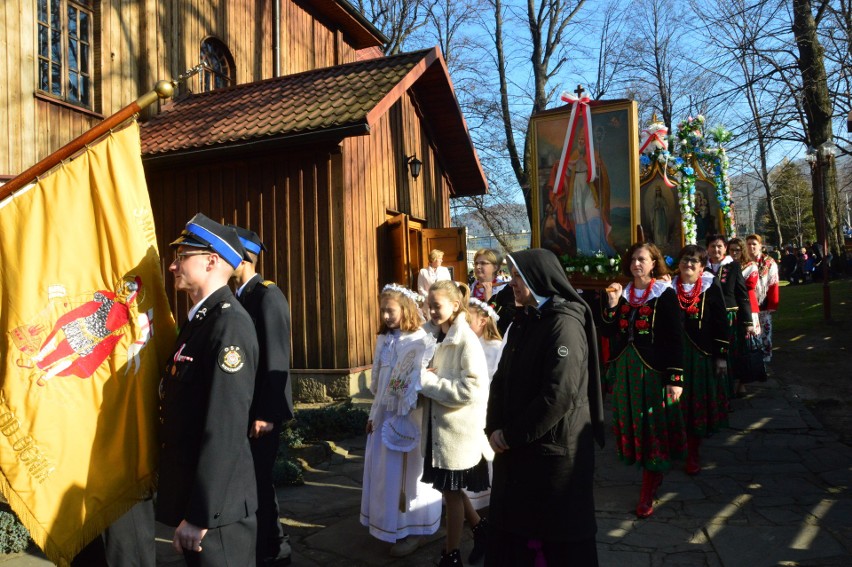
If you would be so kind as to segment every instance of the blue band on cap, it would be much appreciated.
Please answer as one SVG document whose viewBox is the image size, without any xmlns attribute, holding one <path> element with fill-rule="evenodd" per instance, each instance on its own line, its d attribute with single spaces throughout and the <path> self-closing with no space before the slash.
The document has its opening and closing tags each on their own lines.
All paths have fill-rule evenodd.
<svg viewBox="0 0 852 567">
<path fill-rule="evenodd" d="M 195 223 L 189 223 L 186 225 L 186 229 L 189 233 L 202 238 L 209 243 L 212 248 L 223 257 L 228 264 L 235 268 L 243 261 L 243 257 L 226 241 L 214 233 Z"/>
<path fill-rule="evenodd" d="M 243 245 L 248 251 L 259 255 L 262 249 L 261 246 L 257 244 L 250 240 L 240 237 L 239 236 L 240 241 Z"/>
</svg>

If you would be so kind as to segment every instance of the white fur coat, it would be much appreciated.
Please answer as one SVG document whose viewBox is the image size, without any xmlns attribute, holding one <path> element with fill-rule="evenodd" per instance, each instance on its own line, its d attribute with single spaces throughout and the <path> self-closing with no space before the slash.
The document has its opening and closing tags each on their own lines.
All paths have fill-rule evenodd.
<svg viewBox="0 0 852 567">
<path fill-rule="evenodd" d="M 464 470 L 474 467 L 484 456 L 492 456 L 484 431 L 488 394 L 488 370 L 485 355 L 479 339 L 469 326 L 464 316 L 460 315 L 452 324 L 444 340 L 438 345 L 430 367 L 436 371 L 424 371 L 421 378 L 421 392 L 427 399 L 423 417 L 423 432 L 421 436 L 422 453 L 426 454 L 427 427 L 431 426 L 432 466 L 449 470 Z"/>
</svg>

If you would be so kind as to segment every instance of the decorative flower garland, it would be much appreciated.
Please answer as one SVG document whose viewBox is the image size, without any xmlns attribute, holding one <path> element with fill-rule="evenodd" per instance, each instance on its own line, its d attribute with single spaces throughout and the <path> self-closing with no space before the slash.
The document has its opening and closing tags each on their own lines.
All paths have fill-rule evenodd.
<svg viewBox="0 0 852 567">
<path fill-rule="evenodd" d="M 655 161 L 661 163 L 665 172 L 668 167 L 674 168 L 679 174 L 679 181 L 677 185 L 678 201 L 681 213 L 684 238 L 687 244 L 695 244 L 697 236 L 695 198 L 695 184 L 697 176 L 693 163 L 704 161 L 710 164 L 713 172 L 713 183 L 716 190 L 716 197 L 723 215 L 726 233 L 730 237 L 736 236 L 730 182 L 728 174 L 729 162 L 723 145 L 732 139 L 731 133 L 721 125 L 708 131 L 709 138 L 715 143 L 717 147 L 709 147 L 704 132 L 705 119 L 701 114 L 679 122 L 674 140 L 670 138 L 663 142 L 657 132 L 666 128 L 662 123 L 655 123 L 643 132 L 642 151 L 639 164 L 645 169 Z M 668 149 L 671 141 L 677 141 L 677 156 Z M 674 187 L 665 174 L 663 179 L 669 187 Z M 650 138 L 653 143 L 646 143 Z"/>
<path fill-rule="evenodd" d="M 606 256 L 602 251 L 598 251 L 592 256 L 579 256 L 573 257 L 569 255 L 564 255 L 559 258 L 568 276 L 575 274 L 581 275 L 587 277 L 599 279 L 611 278 L 620 274 L 620 259 L 618 256 L 610 257 Z"/>
<path fill-rule="evenodd" d="M 713 164 L 714 184 L 716 191 L 716 197 L 719 203 L 724 219 L 726 233 L 730 239 L 736 236 L 736 224 L 734 216 L 732 194 L 728 172 L 729 166 L 729 161 L 723 145 L 732 139 L 732 133 L 719 124 L 718 126 L 708 132 L 710 136 L 717 145 L 716 147 L 708 147 L 705 151 L 706 158 Z"/>
</svg>

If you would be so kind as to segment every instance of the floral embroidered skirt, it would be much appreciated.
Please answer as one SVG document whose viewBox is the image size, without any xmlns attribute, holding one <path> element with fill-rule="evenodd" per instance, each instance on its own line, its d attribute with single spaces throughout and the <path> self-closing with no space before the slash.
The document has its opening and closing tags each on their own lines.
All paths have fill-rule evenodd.
<svg viewBox="0 0 852 567">
<path fill-rule="evenodd" d="M 715 362 L 713 357 L 702 352 L 688 338 L 684 338 L 684 390 L 681 401 L 688 434 L 700 437 L 707 437 L 727 425 L 728 406 L 727 378 L 718 378 L 715 372 Z"/>
<path fill-rule="evenodd" d="M 686 435 L 685 424 L 680 402 L 673 402 L 666 397 L 665 374 L 647 367 L 631 344 L 618 358 L 610 362 L 606 378 L 607 383 L 612 385 L 613 425 L 618 457 L 627 464 L 636 464 L 650 471 L 666 471 L 671 467 L 673 461 L 683 459 L 686 453 Z"/>
</svg>

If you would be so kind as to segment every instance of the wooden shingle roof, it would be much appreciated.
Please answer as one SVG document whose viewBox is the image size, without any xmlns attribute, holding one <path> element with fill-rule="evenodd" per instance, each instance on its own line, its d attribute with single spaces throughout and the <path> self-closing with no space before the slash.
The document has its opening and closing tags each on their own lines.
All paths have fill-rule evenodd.
<svg viewBox="0 0 852 567">
<path fill-rule="evenodd" d="M 341 139 L 348 136 L 368 134 L 371 126 L 409 89 L 413 90 L 435 144 L 439 158 L 450 179 L 455 194 L 481 194 L 487 192 L 487 184 L 451 84 L 445 63 L 437 48 L 387 57 L 383 57 L 244 84 L 188 96 L 175 102 L 141 125 L 143 159 L 149 160 L 205 150 L 235 148 L 249 144 L 305 143 L 318 139 Z"/>
</svg>

